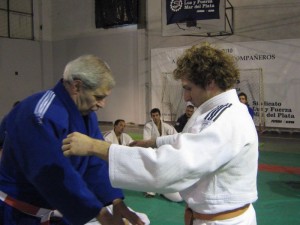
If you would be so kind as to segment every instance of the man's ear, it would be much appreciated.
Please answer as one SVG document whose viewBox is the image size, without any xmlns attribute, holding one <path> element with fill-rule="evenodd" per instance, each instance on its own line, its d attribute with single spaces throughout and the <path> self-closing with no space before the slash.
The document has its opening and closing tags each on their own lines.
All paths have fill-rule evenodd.
<svg viewBox="0 0 300 225">
<path fill-rule="evenodd" d="M 208 83 L 205 89 L 207 90 L 210 90 L 214 88 L 215 86 L 216 85 L 214 80 L 211 80 L 209 84 Z"/>
<path fill-rule="evenodd" d="M 77 94 L 81 91 L 82 87 L 82 81 L 80 80 L 73 80 L 73 82 L 71 84 L 71 90 L 72 94 Z"/>
</svg>

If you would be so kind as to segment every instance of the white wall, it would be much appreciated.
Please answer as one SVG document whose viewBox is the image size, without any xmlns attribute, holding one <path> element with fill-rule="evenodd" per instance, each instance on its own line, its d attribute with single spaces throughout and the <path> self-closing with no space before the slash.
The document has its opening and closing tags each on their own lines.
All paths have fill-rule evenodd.
<svg viewBox="0 0 300 225">
<path fill-rule="evenodd" d="M 110 66 L 113 72 L 117 85 L 113 90 L 111 95 L 107 99 L 107 103 L 106 107 L 98 111 L 98 119 L 101 121 L 113 121 L 119 118 L 122 118 L 129 122 L 139 123 L 135 118 L 137 118 L 139 110 L 139 106 L 136 100 L 138 96 L 137 60 L 137 33 L 135 27 L 133 30 L 125 31 L 103 35 L 70 39 L 53 42 L 53 54 L 58 56 L 54 58 L 54 69 L 56 78 L 58 79 L 62 73 L 65 63 L 69 60 L 84 54 L 94 54 L 104 59 Z"/>
<path fill-rule="evenodd" d="M 40 53 L 39 42 L 19 40 L 0 39 L 0 80 L 1 78 L 0 87 L 0 110 L 2 116 L 10 109 L 15 101 L 22 99 L 29 94 L 31 94 L 41 89 L 42 84 L 41 69 L 41 62 L 39 57 L 38 57 Z"/>
<path fill-rule="evenodd" d="M 149 93 L 151 89 L 150 68 L 150 51 L 154 48 L 189 46 L 205 40 L 211 42 L 223 42 L 228 43 L 246 41 L 292 39 L 300 38 L 300 2 L 296 0 L 230 0 L 234 8 L 234 35 L 221 37 L 210 38 L 181 36 L 167 37 L 161 37 L 161 0 L 146 1 L 146 12 L 147 30 L 139 29 L 135 26 L 112 29 L 95 29 L 94 22 L 94 0 L 45 0 L 41 1 L 35 0 L 35 27 L 43 26 L 42 30 L 35 29 L 36 41 L 11 40 L 0 37 L 0 120 L 10 108 L 14 101 L 26 96 L 38 90 L 50 87 L 60 78 L 65 64 L 70 60 L 82 54 L 91 53 L 98 55 L 104 59 L 110 64 L 116 79 L 117 85 L 112 94 L 108 99 L 107 107 L 99 112 L 99 121 L 112 121 L 120 117 L 130 122 L 141 124 L 147 120 L 151 104 L 151 98 Z M 19 76 L 12 75 L 16 69 L 20 72 Z"/>
</svg>

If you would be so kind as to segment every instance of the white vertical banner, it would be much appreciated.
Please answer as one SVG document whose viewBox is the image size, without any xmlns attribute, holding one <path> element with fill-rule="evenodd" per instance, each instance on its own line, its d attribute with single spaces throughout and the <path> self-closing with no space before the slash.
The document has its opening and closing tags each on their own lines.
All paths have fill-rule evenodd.
<svg viewBox="0 0 300 225">
<path fill-rule="evenodd" d="M 258 76 L 254 73 L 261 71 L 262 77 L 261 90 L 255 90 L 257 85 L 255 79 L 249 82 L 252 84 L 243 90 L 243 86 L 240 86 L 238 92 L 245 92 L 250 98 L 249 104 L 255 110 L 255 118 L 254 120 L 257 126 L 262 121 L 258 119 L 260 108 L 264 113 L 264 122 L 266 128 L 287 128 L 300 129 L 300 106 L 298 98 L 300 94 L 300 39 L 289 39 L 287 40 L 248 42 L 224 43 L 216 45 L 220 48 L 236 57 L 241 73 L 241 80 L 246 79 L 246 73 L 253 71 L 253 76 Z M 176 60 L 189 46 L 184 47 L 152 49 L 151 56 L 152 106 L 162 108 L 162 99 L 164 79 L 163 74 L 172 72 L 176 67 Z M 164 107 L 163 115 L 165 120 L 171 121 L 170 115 L 173 113 Z M 175 87 L 171 90 L 177 90 Z M 256 93 L 262 90 L 262 93 Z"/>
<path fill-rule="evenodd" d="M 152 108 L 159 108 L 161 111 L 162 119 L 166 121 L 175 121 L 179 115 L 179 114 L 183 113 L 183 109 L 185 104 L 182 99 L 182 89 L 179 81 L 175 81 L 173 78 L 172 73 L 176 66 L 176 60 L 178 56 L 182 54 L 185 48 L 169 48 L 166 52 L 165 49 L 153 49 L 151 52 L 151 88 Z"/>
</svg>

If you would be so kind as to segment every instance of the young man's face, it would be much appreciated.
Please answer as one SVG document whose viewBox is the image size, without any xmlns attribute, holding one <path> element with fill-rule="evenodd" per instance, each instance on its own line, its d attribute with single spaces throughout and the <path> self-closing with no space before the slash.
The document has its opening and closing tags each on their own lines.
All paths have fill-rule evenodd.
<svg viewBox="0 0 300 225">
<path fill-rule="evenodd" d="M 247 100 L 245 96 L 241 95 L 240 97 L 239 95 L 239 99 L 241 103 L 246 104 L 247 104 Z"/>
<path fill-rule="evenodd" d="M 159 123 L 161 118 L 160 119 L 160 114 L 157 112 L 153 112 L 155 113 L 151 113 L 151 117 L 155 124 L 158 124 Z"/>
<path fill-rule="evenodd" d="M 189 119 L 191 117 L 194 111 L 194 107 L 187 107 L 186 110 L 186 115 Z"/>
<path fill-rule="evenodd" d="M 182 86 L 184 90 L 184 99 L 187 103 L 188 101 L 190 102 L 196 107 L 198 107 L 203 104 L 203 103 L 209 99 L 209 95 L 207 91 L 204 89 L 196 85 L 187 79 L 183 78 L 181 80 Z"/>
<path fill-rule="evenodd" d="M 117 135 L 119 135 L 123 133 L 126 126 L 126 123 L 124 121 L 120 121 L 117 125 L 114 126 L 114 130 Z"/>
</svg>

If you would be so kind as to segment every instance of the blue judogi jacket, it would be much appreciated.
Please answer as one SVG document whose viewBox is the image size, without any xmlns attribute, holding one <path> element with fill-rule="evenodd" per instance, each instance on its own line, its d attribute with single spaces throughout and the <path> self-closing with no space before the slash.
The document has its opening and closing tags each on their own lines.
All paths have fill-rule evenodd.
<svg viewBox="0 0 300 225">
<path fill-rule="evenodd" d="M 2 148 L 4 142 L 6 130 L 5 128 L 6 126 L 6 115 L 2 120 L 0 124 L 0 148 Z"/>
<path fill-rule="evenodd" d="M 53 89 L 30 96 L 19 104 L 8 114 L 6 122 L 6 134 L 0 166 L 0 190 L 12 197 L 39 207 L 59 210 L 64 215 L 64 224 L 81 225 L 93 218 L 98 214 L 103 206 L 108 205 L 116 198 L 123 198 L 122 190 L 111 187 L 108 174 L 108 163 L 95 156 L 81 157 L 76 156 L 68 157 L 64 156 L 61 149 L 63 139 L 72 132 L 77 131 L 94 138 L 103 139 L 102 135 L 98 127 L 98 121 L 95 112 L 83 117 L 60 81 Z M 40 224 L 39 219 L 23 214 L 0 201 L 0 224 L 7 225 L 31 225 Z"/>
</svg>

